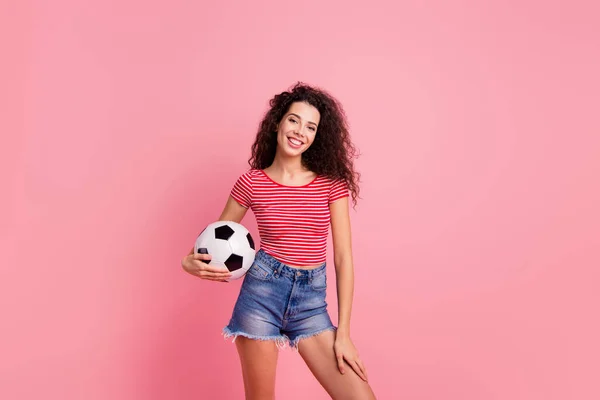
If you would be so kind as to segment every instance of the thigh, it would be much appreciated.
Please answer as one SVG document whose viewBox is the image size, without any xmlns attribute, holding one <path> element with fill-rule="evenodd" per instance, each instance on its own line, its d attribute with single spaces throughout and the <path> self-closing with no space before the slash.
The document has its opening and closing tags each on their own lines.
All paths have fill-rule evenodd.
<svg viewBox="0 0 600 400">
<path fill-rule="evenodd" d="M 226 337 L 236 337 L 240 335 L 252 339 L 277 339 L 283 345 L 285 338 L 281 332 L 281 323 L 286 304 L 279 294 L 284 291 L 278 281 L 271 277 L 257 278 L 256 276 L 262 277 L 262 268 L 255 262 L 244 278 L 238 297 L 234 306 L 231 318 L 224 332 Z"/>
<path fill-rule="evenodd" d="M 240 336 L 236 338 L 236 346 L 241 362 L 244 386 L 245 390 L 245 399 L 250 400 L 258 399 L 262 400 L 275 398 L 275 379 L 278 354 L 278 348 L 275 342 L 270 340 L 256 340 Z"/>
<path fill-rule="evenodd" d="M 346 373 L 342 375 L 339 371 L 334 350 L 335 331 L 327 331 L 317 335 L 301 340 L 298 344 L 298 349 L 300 354 L 315 377 L 333 399 L 376 399 L 368 383 L 362 380 L 352 369 L 347 363 L 346 366 Z"/>
</svg>

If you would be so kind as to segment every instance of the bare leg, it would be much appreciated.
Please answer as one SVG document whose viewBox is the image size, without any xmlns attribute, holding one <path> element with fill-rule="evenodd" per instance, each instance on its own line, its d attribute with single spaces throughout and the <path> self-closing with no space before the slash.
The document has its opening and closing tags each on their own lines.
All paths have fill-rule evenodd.
<svg viewBox="0 0 600 400">
<path fill-rule="evenodd" d="M 235 341 L 241 363 L 242 369 L 246 400 L 271 400 L 275 398 L 275 382 L 276 368 L 278 356 L 278 349 L 274 341 L 253 340 L 242 336 L 238 336 Z"/>
<path fill-rule="evenodd" d="M 315 377 L 333 399 L 341 399 L 345 400 L 358 399 L 363 400 L 376 398 L 369 384 L 360 378 L 346 362 L 346 372 L 342 375 L 339 371 L 334 350 L 335 332 L 331 331 L 327 331 L 318 335 L 301 340 L 298 347 L 299 352 L 309 368 Z"/>
</svg>

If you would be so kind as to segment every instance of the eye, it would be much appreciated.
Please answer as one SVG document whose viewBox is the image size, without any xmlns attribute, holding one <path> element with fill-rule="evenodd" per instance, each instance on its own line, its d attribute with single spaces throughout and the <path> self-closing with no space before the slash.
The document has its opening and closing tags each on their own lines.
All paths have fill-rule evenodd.
<svg viewBox="0 0 600 400">
<path fill-rule="evenodd" d="M 290 121 L 294 123 L 298 122 L 293 118 L 289 118 L 289 122 Z"/>
<path fill-rule="evenodd" d="M 311 126 L 309 129 L 314 132 L 317 130 L 315 128 Z"/>
</svg>

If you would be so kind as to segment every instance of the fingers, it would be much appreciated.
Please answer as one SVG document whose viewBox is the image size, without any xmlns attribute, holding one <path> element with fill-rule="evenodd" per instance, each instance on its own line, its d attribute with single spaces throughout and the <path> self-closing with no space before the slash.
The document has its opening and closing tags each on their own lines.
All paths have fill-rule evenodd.
<svg viewBox="0 0 600 400">
<path fill-rule="evenodd" d="M 197 253 L 199 254 L 194 254 L 193 259 L 196 260 L 196 264 L 198 268 L 204 271 L 215 272 L 228 272 L 227 268 L 214 266 L 208 264 L 212 258 L 212 256 L 208 254 L 201 254 Z"/>
<path fill-rule="evenodd" d="M 225 273 L 222 268 L 215 270 L 219 272 L 214 272 L 214 270 L 206 270 L 201 265 L 195 273 L 198 276 L 205 279 L 214 280 L 225 280 L 231 277 L 232 275 L 229 271 L 225 269 Z"/>
<path fill-rule="evenodd" d="M 200 261 L 204 263 L 208 264 L 212 258 L 211 254 L 196 253 L 193 255 L 193 259 L 196 260 Z"/>
<path fill-rule="evenodd" d="M 193 257 L 196 268 L 195 274 L 203 279 L 219 281 L 225 281 L 232 276 L 232 275 L 227 268 L 210 265 L 207 263 L 212 259 L 212 255 L 207 254 L 196 253 Z"/>
<path fill-rule="evenodd" d="M 340 354 L 336 356 L 337 360 L 338 368 L 341 374 L 344 374 L 345 372 L 345 368 L 344 363 L 343 356 L 344 355 Z"/>
<path fill-rule="evenodd" d="M 368 381 L 367 373 L 363 363 L 359 358 L 353 359 L 346 359 L 345 361 L 343 355 L 340 354 L 339 356 L 336 356 L 337 360 L 338 368 L 341 374 L 345 374 L 345 365 L 344 361 L 354 370 L 359 377 L 365 381 Z"/>
<path fill-rule="evenodd" d="M 223 278 L 205 277 L 200 277 L 203 279 L 212 281 L 228 283 L 228 282 L 227 278 Z"/>
<path fill-rule="evenodd" d="M 229 270 L 227 268 L 223 267 L 212 266 L 204 263 L 197 263 L 198 269 L 202 271 L 204 271 L 211 274 L 230 274 Z"/>
<path fill-rule="evenodd" d="M 364 375 L 366 381 L 368 381 L 368 376 L 367 371 L 364 365 L 361 360 L 357 358 L 357 363 Z"/>
<path fill-rule="evenodd" d="M 362 380 L 367 381 L 366 371 L 364 369 L 361 363 L 360 364 L 360 360 L 356 359 L 357 360 L 352 361 L 349 363 L 353 369 Z"/>
<path fill-rule="evenodd" d="M 227 275 L 217 276 L 207 275 L 203 275 L 203 272 L 199 272 L 195 274 L 201 278 L 207 280 L 223 282 L 228 282 L 229 277 L 230 279 L 231 274 Z"/>
</svg>

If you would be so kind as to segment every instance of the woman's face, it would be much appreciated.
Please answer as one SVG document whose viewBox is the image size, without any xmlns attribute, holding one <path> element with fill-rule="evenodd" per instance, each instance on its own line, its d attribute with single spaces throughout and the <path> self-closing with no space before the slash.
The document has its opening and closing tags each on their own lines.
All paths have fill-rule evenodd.
<svg viewBox="0 0 600 400">
<path fill-rule="evenodd" d="M 320 113 L 315 107 L 304 102 L 294 102 L 278 124 L 277 135 L 278 151 L 282 151 L 286 156 L 299 156 L 310 147 L 314 140 L 320 120 Z"/>
</svg>

